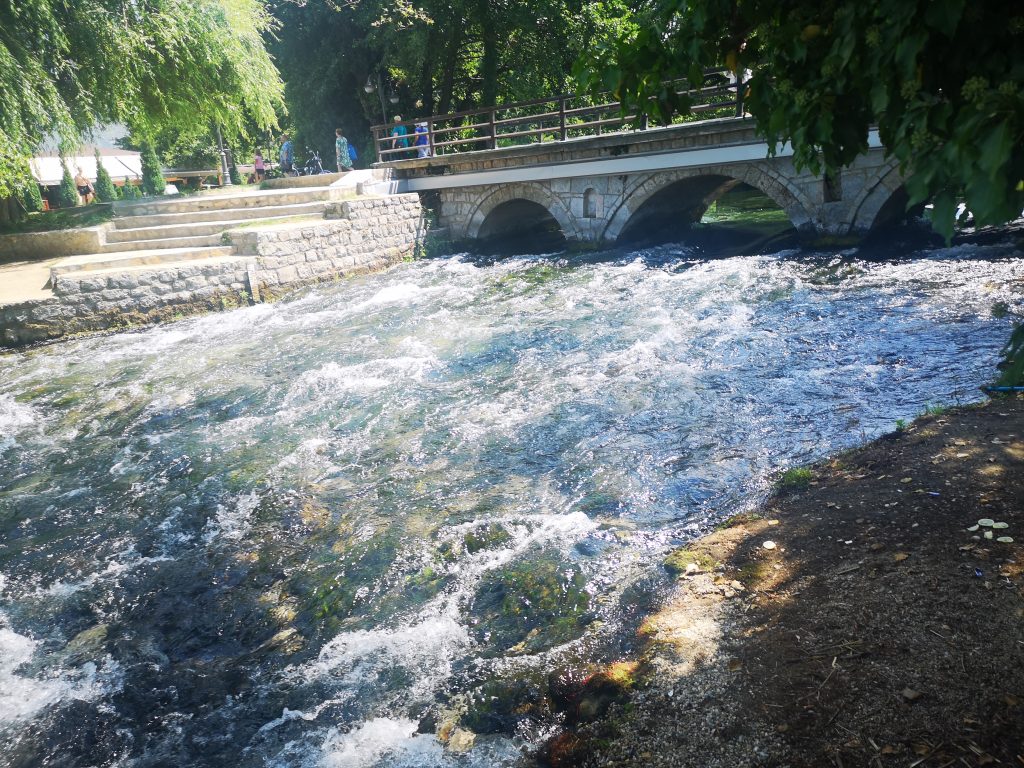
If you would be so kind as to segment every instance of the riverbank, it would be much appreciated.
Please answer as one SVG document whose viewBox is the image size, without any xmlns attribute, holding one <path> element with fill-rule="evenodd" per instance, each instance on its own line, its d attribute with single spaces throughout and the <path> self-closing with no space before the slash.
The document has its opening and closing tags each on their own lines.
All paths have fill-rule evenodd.
<svg viewBox="0 0 1024 768">
<path fill-rule="evenodd" d="M 550 763 L 559 766 L 879 766 L 1024 765 L 1024 491 L 1024 399 L 999 400 L 922 417 L 907 428 L 788 477 L 790 486 L 770 499 L 759 514 L 738 518 L 670 557 L 666 563 L 680 578 L 663 607 L 642 624 L 643 645 L 632 690 L 597 720 L 556 737 L 550 745 Z M 981 520 L 1007 524 L 1005 528 L 973 527 Z"/>
</svg>

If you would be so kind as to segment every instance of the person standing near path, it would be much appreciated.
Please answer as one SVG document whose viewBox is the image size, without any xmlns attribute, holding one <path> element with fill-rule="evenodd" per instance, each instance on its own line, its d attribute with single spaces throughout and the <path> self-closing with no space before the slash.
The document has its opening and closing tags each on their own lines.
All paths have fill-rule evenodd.
<svg viewBox="0 0 1024 768">
<path fill-rule="evenodd" d="M 346 137 L 344 136 L 341 128 L 336 128 L 336 159 L 338 172 L 344 172 L 352 169 L 352 162 Z"/>
<path fill-rule="evenodd" d="M 261 150 L 257 148 L 254 159 L 254 170 L 256 179 L 256 183 L 260 183 L 265 177 L 265 162 Z"/>
<path fill-rule="evenodd" d="M 394 118 L 395 125 L 391 133 L 393 149 L 403 149 L 409 146 L 408 132 L 407 127 L 401 124 L 402 117 L 397 114 Z M 394 153 L 391 159 L 401 159 L 405 153 Z"/>
<path fill-rule="evenodd" d="M 78 167 L 76 176 L 74 180 L 75 185 L 84 205 L 89 205 L 93 201 L 94 195 L 94 190 L 92 184 L 84 175 L 82 168 Z"/>
<path fill-rule="evenodd" d="M 282 144 L 280 151 L 280 165 L 281 171 L 286 173 L 292 171 L 294 161 L 293 146 L 288 134 L 284 133 L 281 138 Z"/>
</svg>

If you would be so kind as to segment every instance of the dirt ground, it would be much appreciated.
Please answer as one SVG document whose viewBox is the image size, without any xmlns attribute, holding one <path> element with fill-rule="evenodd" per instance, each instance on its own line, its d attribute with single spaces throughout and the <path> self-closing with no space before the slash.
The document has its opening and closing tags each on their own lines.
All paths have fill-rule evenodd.
<svg viewBox="0 0 1024 768">
<path fill-rule="evenodd" d="M 646 642 L 631 689 L 602 715 L 555 738 L 546 757 L 555 766 L 900 766 L 927 768 L 954 766 L 1024 766 L 1024 400 L 1018 397 L 925 417 L 899 432 L 814 467 L 801 488 L 779 492 L 757 515 L 738 519 L 673 556 L 669 565 L 682 572 L 671 600 L 640 628 Z M 1007 525 L 970 530 L 981 518 Z"/>
</svg>

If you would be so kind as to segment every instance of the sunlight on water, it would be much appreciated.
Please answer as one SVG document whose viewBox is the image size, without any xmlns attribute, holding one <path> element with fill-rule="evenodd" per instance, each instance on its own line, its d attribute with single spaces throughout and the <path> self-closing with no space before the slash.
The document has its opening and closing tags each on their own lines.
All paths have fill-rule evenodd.
<svg viewBox="0 0 1024 768">
<path fill-rule="evenodd" d="M 82 339 L 0 357 L 0 751 L 12 765 L 139 766 L 493 766 L 514 764 L 551 726 L 537 707 L 549 671 L 584 658 L 615 657 L 667 582 L 658 564 L 669 549 L 763 499 L 776 472 L 873 438 L 932 404 L 978 401 L 1010 324 L 991 313 L 998 301 L 1020 307 L 1024 260 L 1008 246 L 963 246 L 911 255 L 898 262 L 866 261 L 853 252 L 703 260 L 678 247 L 564 258 L 557 255 L 480 263 L 458 257 L 404 264 L 389 272 L 307 292 L 289 300 L 125 334 Z M 448 749 L 437 736 L 443 725 L 476 732 L 465 753 Z"/>
</svg>

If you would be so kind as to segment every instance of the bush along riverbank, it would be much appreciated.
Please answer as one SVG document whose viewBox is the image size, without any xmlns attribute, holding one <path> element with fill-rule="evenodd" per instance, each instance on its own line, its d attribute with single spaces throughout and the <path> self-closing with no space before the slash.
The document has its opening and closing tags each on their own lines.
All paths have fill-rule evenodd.
<svg viewBox="0 0 1024 768">
<path fill-rule="evenodd" d="M 877 766 L 1024 765 L 1024 466 L 1024 400 L 1016 398 L 932 413 L 863 447 L 798 472 L 790 472 L 758 514 L 735 517 L 713 533 L 670 555 L 664 566 L 679 577 L 668 600 L 641 625 L 642 653 L 582 682 L 565 704 L 569 726 L 548 743 L 541 760 L 552 766 Z M 595 687 L 607 689 L 601 713 L 579 711 Z"/>
</svg>

